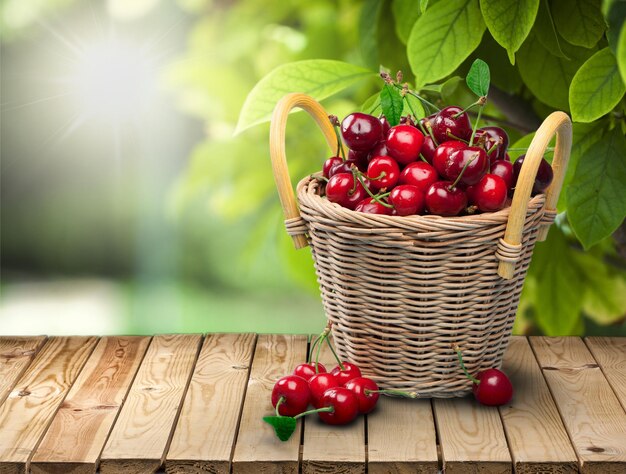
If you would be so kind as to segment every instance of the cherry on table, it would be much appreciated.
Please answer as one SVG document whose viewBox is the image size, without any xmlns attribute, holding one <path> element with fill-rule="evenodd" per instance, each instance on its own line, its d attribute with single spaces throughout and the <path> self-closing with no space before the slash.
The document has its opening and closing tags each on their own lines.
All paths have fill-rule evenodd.
<svg viewBox="0 0 626 474">
<path fill-rule="evenodd" d="M 469 141 L 472 133 L 472 127 L 467 113 L 463 112 L 461 108 L 456 106 L 449 106 L 438 112 L 432 122 L 432 126 L 433 134 L 438 143 L 442 143 L 446 141 L 459 139 Z"/>
<path fill-rule="evenodd" d="M 405 165 L 418 159 L 424 140 L 424 136 L 416 127 L 406 124 L 404 125 L 396 125 L 390 129 L 386 137 L 386 144 L 389 155 L 398 161 L 397 162 Z"/>
<path fill-rule="evenodd" d="M 476 377 L 479 383 L 473 383 L 473 392 L 476 399 L 481 404 L 489 406 L 498 406 L 506 404 L 512 399 L 513 393 L 513 387 L 508 377 L 500 370 L 494 368 L 487 369 L 479 373 Z"/>
<path fill-rule="evenodd" d="M 418 214 L 422 214 L 424 207 L 424 196 L 420 189 L 417 186 L 408 184 L 400 185 L 393 188 L 389 196 L 389 202 L 393 205 L 397 215 L 404 216 Z"/>
<path fill-rule="evenodd" d="M 458 186 L 453 187 L 452 181 L 437 181 L 430 186 L 425 196 L 425 204 L 428 211 L 432 214 L 443 216 L 455 216 L 461 213 L 467 205 L 467 198 L 465 192 Z"/>
<path fill-rule="evenodd" d="M 486 172 L 489 166 L 489 160 L 485 151 L 478 147 L 465 147 L 455 151 L 450 154 L 445 166 L 443 176 L 449 180 L 454 181 L 460 176 L 459 182 L 468 185 L 476 184 Z"/>
<path fill-rule="evenodd" d="M 358 404 L 358 412 L 361 414 L 367 414 L 374 410 L 379 399 L 378 386 L 373 380 L 365 377 L 358 377 L 351 380 L 344 385 L 344 387 L 352 391 L 356 396 Z"/>
<path fill-rule="evenodd" d="M 411 163 L 404 168 L 400 174 L 399 183 L 400 184 L 414 185 L 424 194 L 433 183 L 439 180 L 439 176 L 434 167 L 429 164 L 422 161 Z"/>
<path fill-rule="evenodd" d="M 532 193 L 534 195 L 542 193 L 549 187 L 553 179 L 553 171 L 550 165 L 546 160 L 542 158 L 535 179 L 533 186 Z M 513 165 L 513 186 L 516 186 L 523 163 L 525 159 L 525 155 L 520 155 Z"/>
<path fill-rule="evenodd" d="M 384 205 L 372 198 L 368 197 L 362 201 L 356 206 L 355 211 L 360 212 L 372 214 L 387 215 L 391 215 L 393 209 Z"/>
<path fill-rule="evenodd" d="M 320 363 L 317 363 L 317 372 L 316 369 L 316 365 L 315 361 L 310 363 L 303 363 L 298 365 L 294 370 L 294 375 L 299 376 L 306 380 L 308 382 L 312 377 L 318 373 L 326 373 L 327 371 L 324 365 Z"/>
<path fill-rule="evenodd" d="M 340 386 L 341 385 L 333 373 L 323 372 L 325 373 L 319 373 L 311 377 L 308 382 L 308 385 L 310 393 L 310 403 L 316 408 L 320 408 L 320 401 L 325 391 L 331 388 Z"/>
<path fill-rule="evenodd" d="M 282 400 L 278 409 L 278 413 L 283 416 L 294 416 L 306 410 L 308 406 L 311 394 L 307 381 L 301 377 L 294 375 L 288 375 L 278 380 L 274 386 L 271 396 L 272 405 L 276 407 L 279 401 Z"/>
<path fill-rule="evenodd" d="M 490 173 L 500 177 L 504 180 L 509 190 L 513 187 L 513 165 L 511 162 L 504 160 L 496 160 L 491 163 L 490 168 Z"/>
<path fill-rule="evenodd" d="M 467 147 L 466 143 L 460 141 L 452 140 L 440 144 L 436 149 L 432 164 L 440 176 L 445 177 L 444 173 L 449 159 L 451 154 L 456 151 Z"/>
<path fill-rule="evenodd" d="M 361 372 L 358 366 L 354 364 L 347 362 L 342 362 L 343 370 L 339 365 L 334 368 L 331 372 L 336 378 L 339 385 L 342 386 L 350 380 L 357 377 L 361 377 Z"/>
<path fill-rule="evenodd" d="M 355 176 L 351 173 L 337 173 L 330 178 L 326 186 L 326 196 L 329 201 L 337 203 L 346 208 L 354 210 L 357 204 L 368 196 L 367 192 L 359 181 L 355 182 Z"/>
<path fill-rule="evenodd" d="M 472 202 L 483 212 L 493 212 L 502 209 L 506 203 L 508 192 L 508 188 L 504 180 L 499 176 L 491 174 L 485 174 L 474 187 L 472 194 Z"/>
<path fill-rule="evenodd" d="M 358 403 L 356 395 L 349 389 L 342 387 L 336 387 L 326 390 L 320 399 L 319 403 L 320 407 L 332 407 L 334 411 L 324 412 L 319 412 L 318 415 L 323 422 L 330 425 L 344 425 L 353 421 L 358 416 Z"/>
<path fill-rule="evenodd" d="M 343 164 L 342 158 L 338 156 L 334 156 L 329 158 L 324 162 L 322 169 L 324 177 L 329 178 L 336 174 L 331 171 L 339 165 Z"/>
<path fill-rule="evenodd" d="M 343 140 L 350 149 L 360 151 L 366 151 L 370 149 L 383 138 L 383 126 L 378 118 L 371 115 L 357 112 L 349 115 L 345 117 L 341 124 L 341 131 Z"/>
<path fill-rule="evenodd" d="M 400 171 L 398 163 L 391 156 L 379 156 L 372 159 L 369 163 L 367 171 L 367 176 L 370 181 L 372 186 L 376 189 L 390 188 L 396 185 L 399 179 Z"/>
</svg>

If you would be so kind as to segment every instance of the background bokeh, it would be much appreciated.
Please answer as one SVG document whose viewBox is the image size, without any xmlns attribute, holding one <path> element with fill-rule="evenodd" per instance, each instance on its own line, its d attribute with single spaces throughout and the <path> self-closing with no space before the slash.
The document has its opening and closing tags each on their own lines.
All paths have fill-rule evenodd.
<svg viewBox="0 0 626 474">
<path fill-rule="evenodd" d="M 363 2 L 352 0 L 303 2 L 299 1 L 227 0 L 7 0 L 0 5 L 2 98 L 0 334 L 65 333 L 137 333 L 206 331 L 317 332 L 325 323 L 309 250 L 294 251 L 283 224 L 269 164 L 267 123 L 233 136 L 242 106 L 253 85 L 277 66 L 296 60 L 322 58 L 369 66 L 371 51 L 364 48 Z M 579 334 L 626 334 L 626 265 L 614 235 L 585 252 L 569 233 L 565 217 L 550 245 L 563 245 L 583 258 L 592 275 L 567 274 L 551 276 L 552 292 L 568 291 L 567 280 L 580 279 L 587 297 L 563 325 L 542 324 L 542 305 L 548 304 L 546 293 L 535 290 L 542 281 L 543 268 L 532 269 L 515 331 Z M 479 48 L 480 56 L 506 73 L 506 81 L 496 86 L 516 100 L 495 100 L 486 111 L 496 119 L 508 121 L 507 104 L 524 103 L 524 112 L 508 130 L 513 142 L 524 138 L 552 108 L 536 99 L 487 31 Z M 292 178 L 318 170 L 326 156 L 323 141 L 304 115 L 293 115 L 287 135 Z M 409 71 L 401 28 L 390 9 L 420 2 L 384 2 L 383 20 L 373 35 L 379 39 L 381 64 Z M 340 117 L 356 109 L 380 87 L 375 75 L 324 101 L 325 107 Z M 446 99 L 469 105 L 471 100 L 462 83 Z M 609 309 L 600 293 L 589 290 L 594 284 L 610 294 Z M 550 248 L 536 248 L 544 265 Z"/>
</svg>

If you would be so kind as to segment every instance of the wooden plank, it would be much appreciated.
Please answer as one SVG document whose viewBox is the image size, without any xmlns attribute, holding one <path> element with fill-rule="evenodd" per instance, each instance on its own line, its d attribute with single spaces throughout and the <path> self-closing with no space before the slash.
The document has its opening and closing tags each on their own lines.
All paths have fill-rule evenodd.
<svg viewBox="0 0 626 474">
<path fill-rule="evenodd" d="M 153 338 L 102 453 L 100 467 L 101 473 L 140 473 L 155 472 L 162 464 L 195 363 L 202 339 L 201 335 L 160 335 Z"/>
<path fill-rule="evenodd" d="M 359 416 L 352 424 L 345 426 L 328 426 L 321 422 L 316 414 L 306 418 L 304 426 L 304 439 L 302 455 L 302 470 L 304 474 L 321 472 L 344 473 L 364 473 L 366 461 L 365 430 L 365 417 Z M 324 343 L 320 359 L 329 371 L 338 364 L 337 363 L 327 345 Z"/>
<path fill-rule="evenodd" d="M 214 334 L 206 337 L 196 365 L 166 460 L 165 466 L 167 473 L 228 473 L 240 415 L 256 340 L 256 334 Z M 212 420 L 208 423 L 207 416 Z"/>
<path fill-rule="evenodd" d="M 497 407 L 482 406 L 471 397 L 454 399 L 434 399 L 433 402 L 436 424 L 438 431 L 444 471 L 448 474 L 471 474 L 476 473 L 495 474 L 510 473 L 512 469 L 512 464 L 500 416 Z"/>
<path fill-rule="evenodd" d="M 367 415 L 368 451 L 368 473 L 373 474 L 393 473 L 402 474 L 416 473 L 421 474 L 438 473 L 438 459 L 435 426 L 430 400 L 391 399 L 387 397 L 381 397 L 375 410 Z"/>
<path fill-rule="evenodd" d="M 626 411 L 626 337 L 590 337 L 586 339 L 587 345 L 614 391 L 622 406 Z"/>
<path fill-rule="evenodd" d="M 278 440 L 271 427 L 262 421 L 262 417 L 273 413 L 270 397 L 275 382 L 281 377 L 292 372 L 297 364 L 301 363 L 306 358 L 307 344 L 307 337 L 299 335 L 259 335 L 257 342 L 241 416 L 240 424 L 232 461 L 232 469 L 234 473 L 298 473 L 299 452 L 302 422 L 298 423 L 298 429 L 286 443 Z"/>
<path fill-rule="evenodd" d="M 556 338 L 532 337 L 530 341 L 556 404 L 579 459 L 581 472 L 586 473 L 626 473 L 626 415 L 611 387 L 582 340 L 576 337 Z"/>
<path fill-rule="evenodd" d="M 149 337 L 128 336 L 130 337 L 102 337 L 58 411 L 31 461 L 30 466 L 33 473 L 54 473 L 63 474 L 68 472 L 79 473 L 92 473 L 96 471 L 98 459 L 125 397 L 150 341 Z"/>
<path fill-rule="evenodd" d="M 500 407 L 500 411 L 516 473 L 520 474 L 533 472 L 550 473 L 578 473 L 578 460 L 544 378 L 527 339 L 523 337 L 513 337 L 505 354 L 503 364 L 503 370 L 509 377 L 514 387 L 514 397 L 511 404 Z"/>
<path fill-rule="evenodd" d="M 45 336 L 31 337 L 16 337 L 9 336 L 5 337 L 0 337 L 0 405 L 4 401 L 16 382 L 24 372 L 45 341 Z"/>
<path fill-rule="evenodd" d="M 14 389 L 0 408 L 0 473 L 5 474 L 27 472 L 29 459 L 57 410 L 97 342 L 96 337 L 51 337 L 37 354 L 28 368 L 16 384 Z"/>
</svg>

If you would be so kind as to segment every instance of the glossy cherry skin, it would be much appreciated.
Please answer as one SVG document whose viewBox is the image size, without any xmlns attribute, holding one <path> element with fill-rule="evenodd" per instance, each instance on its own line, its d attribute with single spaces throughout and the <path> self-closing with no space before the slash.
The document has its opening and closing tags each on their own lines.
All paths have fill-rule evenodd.
<svg viewBox="0 0 626 474">
<path fill-rule="evenodd" d="M 451 154 L 457 150 L 466 148 L 468 145 L 460 141 L 448 141 L 441 144 L 436 148 L 435 155 L 432 163 L 434 167 L 438 173 L 441 177 L 445 177 L 444 173 L 449 159 Z"/>
<path fill-rule="evenodd" d="M 378 156 L 388 156 L 388 150 L 386 145 L 386 141 L 381 141 L 376 145 L 372 148 L 368 156 L 368 161 Z"/>
<path fill-rule="evenodd" d="M 387 215 L 391 215 L 392 211 L 392 208 L 387 207 L 370 197 L 368 197 L 362 201 L 356 206 L 355 211 L 360 212 L 372 214 Z"/>
<path fill-rule="evenodd" d="M 340 386 L 342 386 L 350 380 L 357 377 L 361 377 L 361 372 L 359 368 L 354 364 L 347 362 L 342 362 L 344 367 L 343 371 L 338 365 L 330 372 L 337 378 L 337 380 Z"/>
<path fill-rule="evenodd" d="M 311 377 L 308 383 L 310 394 L 310 402 L 315 408 L 319 408 L 321 398 L 325 391 L 331 388 L 340 386 L 341 385 L 333 374 L 327 372 L 323 373 L 319 373 Z"/>
<path fill-rule="evenodd" d="M 379 393 L 366 393 L 366 390 L 376 392 L 379 390 L 378 385 L 371 379 L 364 377 L 357 377 L 345 384 L 345 388 L 351 390 L 356 396 L 358 403 L 358 410 L 359 414 L 367 414 L 374 410 L 375 407 L 379 398 Z"/>
<path fill-rule="evenodd" d="M 318 371 L 316 372 L 316 364 L 313 362 L 310 363 L 303 363 L 298 365 L 294 370 L 294 375 L 300 376 L 308 382 L 316 373 L 326 373 L 326 369 L 324 365 L 318 362 Z"/>
<path fill-rule="evenodd" d="M 328 158 L 324 163 L 322 169 L 324 177 L 329 178 L 336 173 L 332 173 L 333 168 L 337 167 L 337 166 L 342 164 L 343 162 L 342 158 L 337 156 Z"/>
<path fill-rule="evenodd" d="M 435 154 L 437 147 L 435 143 L 431 137 L 427 135 L 424 139 L 424 142 L 422 146 L 421 151 L 422 156 L 426 159 L 428 163 L 433 164 Z"/>
<path fill-rule="evenodd" d="M 546 160 L 542 158 L 536 176 L 532 191 L 532 195 L 543 193 L 550 185 L 553 179 L 553 171 L 550 165 Z M 514 185 L 515 187 L 525 158 L 525 155 L 520 155 L 513 165 L 513 179 Z"/>
<path fill-rule="evenodd" d="M 398 163 L 406 165 L 418 159 L 424 140 L 424 136 L 416 127 L 406 124 L 392 127 L 388 132 L 386 142 L 389 155 L 398 161 Z"/>
<path fill-rule="evenodd" d="M 397 215 L 404 216 L 418 214 L 422 214 L 424 207 L 424 195 L 417 186 L 406 184 L 404 185 L 399 185 L 393 188 L 389 196 L 389 203 L 393 205 Z"/>
<path fill-rule="evenodd" d="M 415 186 L 424 194 L 432 184 L 440 179 L 438 174 L 434 167 L 429 164 L 422 161 L 411 163 L 404 168 L 400 174 L 399 184 L 406 184 Z"/>
<path fill-rule="evenodd" d="M 358 403 L 356 395 L 351 391 L 343 387 L 329 388 L 323 395 L 320 400 L 320 407 L 328 407 L 333 406 L 334 412 L 319 412 L 318 415 L 323 422 L 330 425 L 344 425 L 353 421 L 358 416 Z"/>
<path fill-rule="evenodd" d="M 346 162 L 354 163 L 357 167 L 357 168 L 363 172 L 367 169 L 369 151 L 363 151 L 349 150 Z"/>
<path fill-rule="evenodd" d="M 485 150 L 489 152 L 488 155 L 491 161 L 500 160 L 504 160 L 509 143 L 509 137 L 505 130 L 499 127 L 493 126 L 487 126 L 476 130 L 474 141 L 474 143 L 482 143 Z"/>
<path fill-rule="evenodd" d="M 391 127 L 389 123 L 384 115 L 382 115 L 379 119 L 380 122 L 382 126 L 382 129 L 383 137 L 387 135 L 388 132 Z"/>
<path fill-rule="evenodd" d="M 452 187 L 453 182 L 447 181 L 439 181 L 432 184 L 425 196 L 425 201 L 426 207 L 431 214 L 443 216 L 455 216 L 461 213 L 467 207 L 467 198 L 465 192 L 459 187 Z"/>
<path fill-rule="evenodd" d="M 383 138 L 383 126 L 377 117 L 366 114 L 356 112 L 345 117 L 341 124 L 341 131 L 344 142 L 350 149 L 360 151 L 366 151 L 370 149 Z"/>
<path fill-rule="evenodd" d="M 368 196 L 367 192 L 358 180 L 355 187 L 354 175 L 351 173 L 337 173 L 329 179 L 329 181 L 326 186 L 326 195 L 329 201 L 337 203 L 346 208 L 354 210 L 357 204 Z"/>
<path fill-rule="evenodd" d="M 499 176 L 486 173 L 474 187 L 472 194 L 472 201 L 478 208 L 481 212 L 493 212 L 502 209 L 506 202 L 508 194 L 508 188 L 504 180 Z"/>
<path fill-rule="evenodd" d="M 488 170 L 489 164 L 489 160 L 485 151 L 478 147 L 468 147 L 457 150 L 450 154 L 445 166 L 443 176 L 449 180 L 454 181 L 461 175 L 459 182 L 468 185 L 476 184 Z"/>
<path fill-rule="evenodd" d="M 306 410 L 308 406 L 311 394 L 307 381 L 301 377 L 294 375 L 288 375 L 278 380 L 274 386 L 271 396 L 271 403 L 275 408 L 281 396 L 285 398 L 279 408 L 279 414 L 285 416 L 294 416 Z"/>
<path fill-rule="evenodd" d="M 506 404 L 512 399 L 513 393 L 513 387 L 508 377 L 504 373 L 497 369 L 488 369 L 479 373 L 476 377 L 480 382 L 479 384 L 474 384 L 473 389 L 474 396 L 479 403 L 490 406 L 498 406 Z"/>
<path fill-rule="evenodd" d="M 513 164 L 508 161 L 502 160 L 496 160 L 491 163 L 490 168 L 490 174 L 492 174 L 500 177 L 504 180 L 509 190 L 513 187 Z"/>
<path fill-rule="evenodd" d="M 372 186 L 376 189 L 390 188 L 396 185 L 400 176 L 400 171 L 398 163 L 391 156 L 379 156 L 372 159 L 369 163 L 367 171 L 367 176 L 370 181 Z"/>
<path fill-rule="evenodd" d="M 432 122 L 433 134 L 438 143 L 442 143 L 446 141 L 459 139 L 469 141 L 472 131 L 472 127 L 467 113 L 462 113 L 456 118 L 453 117 L 462 111 L 461 107 L 453 106 L 449 106 L 438 112 Z"/>
</svg>

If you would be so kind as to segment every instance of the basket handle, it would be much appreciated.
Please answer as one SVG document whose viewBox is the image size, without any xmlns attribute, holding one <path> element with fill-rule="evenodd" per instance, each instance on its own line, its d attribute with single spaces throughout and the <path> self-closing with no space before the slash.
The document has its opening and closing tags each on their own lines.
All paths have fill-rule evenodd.
<svg viewBox="0 0 626 474">
<path fill-rule="evenodd" d="M 338 143 L 336 135 L 327 113 L 319 102 L 307 95 L 300 93 L 292 93 L 283 97 L 276 105 L 271 119 L 270 134 L 270 153 L 273 171 L 286 224 L 292 224 L 292 228 L 288 230 L 293 240 L 296 249 L 305 248 L 308 244 L 305 234 L 304 226 L 296 224 L 302 219 L 296 202 L 295 193 L 292 187 L 287 164 L 285 148 L 285 135 L 288 116 L 291 110 L 297 107 L 306 111 L 316 122 L 323 133 L 330 148 L 336 150 Z"/>
<path fill-rule="evenodd" d="M 536 175 L 542 158 L 551 139 L 556 133 L 556 142 L 552 166 L 554 174 L 553 181 L 547 191 L 544 207 L 545 219 L 540 223 L 537 240 L 542 241 L 546 239 L 550 225 L 556 214 L 556 206 L 563 183 L 569 159 L 572 140 L 572 126 L 570 118 L 563 112 L 558 111 L 552 113 L 546 118 L 537 131 L 529 147 L 518 179 L 504 236 L 500 241 L 496 255 L 499 260 L 498 274 L 505 279 L 511 279 L 514 273 L 516 261 L 520 258 L 522 248 L 521 242 L 528 204 Z"/>
</svg>

